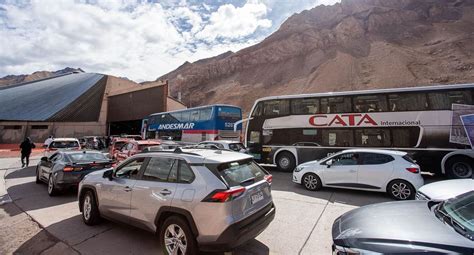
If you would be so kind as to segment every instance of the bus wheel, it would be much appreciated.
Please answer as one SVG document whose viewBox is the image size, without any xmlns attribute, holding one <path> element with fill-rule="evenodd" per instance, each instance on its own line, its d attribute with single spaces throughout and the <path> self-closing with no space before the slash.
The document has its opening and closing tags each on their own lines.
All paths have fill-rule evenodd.
<svg viewBox="0 0 474 255">
<path fill-rule="evenodd" d="M 455 179 L 469 178 L 473 177 L 474 164 L 473 160 L 463 157 L 454 157 L 449 159 L 446 163 L 446 172 L 449 177 Z"/>
<path fill-rule="evenodd" d="M 296 166 L 296 162 L 295 158 L 292 153 L 288 152 L 282 152 L 278 154 L 276 161 L 277 168 L 282 171 L 286 171 L 288 172 L 293 171 L 293 170 Z"/>
</svg>

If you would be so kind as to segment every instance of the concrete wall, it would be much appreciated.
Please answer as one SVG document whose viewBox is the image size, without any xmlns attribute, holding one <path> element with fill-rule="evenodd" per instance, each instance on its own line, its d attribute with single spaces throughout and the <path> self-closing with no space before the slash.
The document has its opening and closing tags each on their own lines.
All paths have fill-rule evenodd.
<svg viewBox="0 0 474 255">
<path fill-rule="evenodd" d="M 187 108 L 184 104 L 178 101 L 173 99 L 173 98 L 168 97 L 167 100 L 167 111 L 171 111 L 185 109 Z"/>
<path fill-rule="evenodd" d="M 94 135 L 106 135 L 106 124 L 97 122 L 8 122 L 2 121 L 0 124 L 0 144 L 10 144 L 19 143 L 26 137 L 30 137 L 35 143 L 42 143 L 49 135 L 53 135 L 55 137 L 74 137 L 78 138 L 83 136 Z M 18 125 L 21 129 L 5 129 L 5 126 L 13 127 Z M 42 128 L 40 129 L 34 127 L 47 126 L 46 130 Z"/>
</svg>

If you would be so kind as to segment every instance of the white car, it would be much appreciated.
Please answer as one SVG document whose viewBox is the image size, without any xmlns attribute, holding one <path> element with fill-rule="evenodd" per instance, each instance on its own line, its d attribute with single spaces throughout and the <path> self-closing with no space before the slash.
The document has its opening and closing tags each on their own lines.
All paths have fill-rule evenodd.
<svg viewBox="0 0 474 255">
<path fill-rule="evenodd" d="M 245 153 L 247 152 L 247 150 L 243 144 L 241 142 L 229 140 L 216 140 L 214 141 L 204 141 L 197 144 L 198 147 L 202 147 L 216 149 L 223 149 L 230 150 L 238 152 Z"/>
<path fill-rule="evenodd" d="M 352 149 L 342 151 L 318 161 L 307 162 L 296 167 L 293 173 L 293 182 L 301 184 L 308 190 L 318 190 L 324 187 L 328 187 L 349 189 L 382 192 L 386 192 L 392 197 L 397 200 L 405 200 L 415 198 L 416 190 L 425 183 L 420 173 L 420 167 L 404 152 L 387 150 L 367 149 Z"/>
<path fill-rule="evenodd" d="M 44 151 L 43 156 L 48 158 L 57 151 L 60 150 L 80 150 L 81 148 L 80 144 L 78 139 L 74 138 L 53 138 L 53 140 L 47 145 L 46 146 Z"/>
<path fill-rule="evenodd" d="M 424 200 L 443 201 L 474 190 L 474 179 L 457 179 L 451 180 L 440 181 L 432 183 L 425 185 L 418 189 L 416 196 L 416 200 Z"/>
</svg>

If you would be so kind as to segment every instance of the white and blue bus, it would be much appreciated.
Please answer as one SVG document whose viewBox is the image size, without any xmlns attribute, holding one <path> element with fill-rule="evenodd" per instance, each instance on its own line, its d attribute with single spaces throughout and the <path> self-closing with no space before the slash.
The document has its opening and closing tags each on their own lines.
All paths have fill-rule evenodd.
<svg viewBox="0 0 474 255">
<path fill-rule="evenodd" d="M 246 144 L 250 151 L 260 163 L 275 164 L 279 169 L 291 171 L 297 165 L 308 161 L 320 159 L 338 151 L 350 148 L 365 147 L 406 151 L 419 163 L 423 171 L 446 174 L 454 178 L 471 177 L 474 170 L 474 84 L 461 84 L 459 85 L 443 85 L 423 87 L 386 89 L 294 95 L 266 97 L 257 100 L 250 113 L 246 130 Z"/>
<path fill-rule="evenodd" d="M 147 119 L 143 121 L 143 129 L 145 132 L 144 137 L 149 138 L 180 141 L 187 142 L 199 142 L 209 140 L 240 140 L 241 128 L 240 124 L 234 132 L 234 124 L 241 121 L 242 117 L 242 109 L 236 106 L 217 104 L 167 112 L 158 113 L 150 115 Z"/>
</svg>

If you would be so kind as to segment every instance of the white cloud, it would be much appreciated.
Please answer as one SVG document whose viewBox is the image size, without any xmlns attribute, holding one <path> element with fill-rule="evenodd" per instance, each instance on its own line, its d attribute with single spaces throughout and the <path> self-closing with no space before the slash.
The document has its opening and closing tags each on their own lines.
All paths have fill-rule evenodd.
<svg viewBox="0 0 474 255">
<path fill-rule="evenodd" d="M 0 5 L 0 75 L 29 73 L 39 70 L 57 70 L 66 66 L 80 67 L 87 71 L 123 76 L 139 81 L 152 80 L 174 69 L 186 61 L 194 61 L 220 54 L 229 50 L 236 51 L 260 41 L 279 25 L 273 22 L 275 15 L 281 15 L 289 9 L 293 12 L 307 8 L 306 0 L 285 1 L 277 0 L 249 0 L 241 6 L 235 6 L 231 4 L 212 5 L 198 1 L 194 5 L 184 0 L 170 0 L 151 3 L 134 0 L 127 1 L 97 0 L 46 0 L 36 1 L 27 2 L 7 1 Z M 277 8 L 285 2 L 285 8 Z"/>
<path fill-rule="evenodd" d="M 202 31 L 197 34 L 197 38 L 208 41 L 212 41 L 218 38 L 229 38 L 231 39 L 244 37 L 253 34 L 259 27 L 266 28 L 271 27 L 272 23 L 271 20 L 264 18 L 267 13 L 267 6 L 264 4 L 257 1 L 253 1 L 249 0 L 243 7 L 236 7 L 230 4 L 226 4 L 219 7 L 217 11 L 211 14 L 210 19 L 210 24 L 205 27 Z"/>
</svg>

